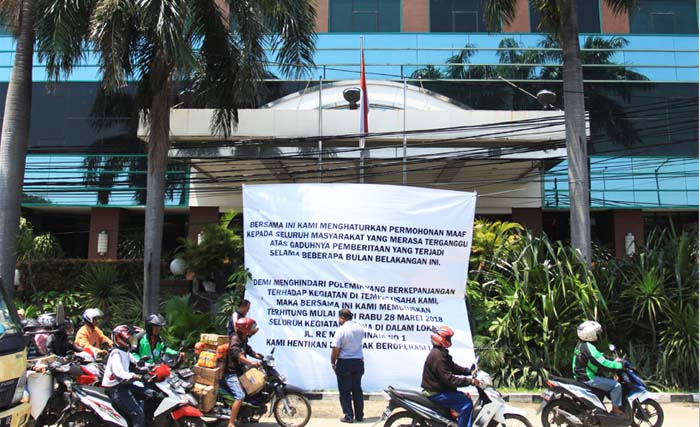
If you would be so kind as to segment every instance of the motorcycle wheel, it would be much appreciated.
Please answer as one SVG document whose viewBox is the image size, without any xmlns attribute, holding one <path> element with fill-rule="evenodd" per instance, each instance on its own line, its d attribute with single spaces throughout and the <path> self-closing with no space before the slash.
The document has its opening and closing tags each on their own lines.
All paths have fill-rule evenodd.
<svg viewBox="0 0 700 427">
<path fill-rule="evenodd" d="M 291 392 L 293 393 L 287 393 L 285 398 L 276 401 L 273 408 L 273 412 L 275 419 L 280 426 L 285 427 L 304 427 L 309 421 L 311 417 L 311 407 L 309 401 L 301 394 Z M 286 411 L 285 400 L 290 410 Z"/>
<path fill-rule="evenodd" d="M 202 419 L 194 417 L 183 417 L 178 420 L 177 421 L 177 426 L 180 427 L 202 427 L 206 426 L 206 424 Z"/>
<path fill-rule="evenodd" d="M 516 414 L 505 414 L 504 417 L 506 421 L 505 423 L 499 423 L 495 421 L 491 421 L 488 425 L 488 427 L 533 427 L 531 423 L 524 417 L 520 415 Z"/>
<path fill-rule="evenodd" d="M 574 404 L 567 400 L 560 399 L 556 399 L 546 404 L 542 412 L 541 418 L 541 422 L 543 427 L 551 427 L 568 426 L 568 423 L 556 423 L 554 419 L 554 409 L 560 408 L 565 411 L 574 415 L 576 415 L 578 412 Z"/>
<path fill-rule="evenodd" d="M 662 407 L 657 401 L 651 399 L 647 399 L 642 402 L 638 402 L 634 409 L 632 424 L 633 427 L 661 427 L 664 420 L 664 413 Z"/>
<path fill-rule="evenodd" d="M 100 419 L 95 415 L 93 413 L 80 411 L 82 412 L 76 412 L 72 414 L 66 418 L 62 425 L 64 427 L 102 427 L 103 425 Z"/>
<path fill-rule="evenodd" d="M 401 411 L 403 412 L 398 412 L 389 417 L 385 423 L 384 422 L 384 427 L 427 427 L 427 423 L 422 419 L 414 415 L 407 411 Z"/>
</svg>

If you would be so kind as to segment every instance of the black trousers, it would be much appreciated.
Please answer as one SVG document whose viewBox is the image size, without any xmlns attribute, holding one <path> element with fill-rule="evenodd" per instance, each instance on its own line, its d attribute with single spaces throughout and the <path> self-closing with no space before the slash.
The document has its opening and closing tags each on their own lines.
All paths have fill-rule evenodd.
<svg viewBox="0 0 700 427">
<path fill-rule="evenodd" d="M 346 417 L 358 419 L 364 418 L 364 408 L 363 393 L 361 383 L 361 379 L 364 372 L 364 363 L 362 359 L 338 359 L 336 366 L 336 373 L 339 391 L 339 396 L 340 402 L 343 412 Z"/>
<path fill-rule="evenodd" d="M 132 386 L 124 383 L 108 389 L 107 393 L 115 408 L 128 418 L 132 427 L 145 427 L 145 413 L 132 393 Z"/>
</svg>

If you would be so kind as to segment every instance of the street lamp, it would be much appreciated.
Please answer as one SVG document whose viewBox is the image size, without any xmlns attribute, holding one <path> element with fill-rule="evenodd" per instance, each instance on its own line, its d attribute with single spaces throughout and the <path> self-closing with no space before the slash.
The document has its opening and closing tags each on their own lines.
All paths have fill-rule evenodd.
<svg viewBox="0 0 700 427">
<path fill-rule="evenodd" d="M 360 89 L 356 87 L 351 87 L 343 90 L 343 96 L 345 100 L 349 103 L 349 110 L 355 110 L 359 108 L 358 103 L 360 99 L 361 95 Z"/>
</svg>

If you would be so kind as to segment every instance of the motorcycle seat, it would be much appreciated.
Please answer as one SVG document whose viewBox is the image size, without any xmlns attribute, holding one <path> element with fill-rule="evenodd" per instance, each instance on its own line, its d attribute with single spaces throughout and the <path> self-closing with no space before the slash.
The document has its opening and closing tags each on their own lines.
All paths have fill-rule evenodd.
<svg viewBox="0 0 700 427">
<path fill-rule="evenodd" d="M 593 387 L 583 382 L 578 381 L 574 379 L 570 378 L 551 376 L 550 378 L 555 381 L 567 384 L 575 385 L 582 388 L 586 389 L 592 392 L 598 396 L 602 401 L 602 397 L 607 394 L 604 390 Z"/>
<path fill-rule="evenodd" d="M 109 400 L 106 389 L 100 387 L 92 386 L 81 386 L 82 390 L 87 394 L 96 398 Z"/>
<path fill-rule="evenodd" d="M 442 409 L 443 406 L 434 402 L 429 399 L 419 391 L 403 389 L 392 389 L 393 392 L 399 397 L 419 404 L 426 407 L 436 409 Z"/>
</svg>

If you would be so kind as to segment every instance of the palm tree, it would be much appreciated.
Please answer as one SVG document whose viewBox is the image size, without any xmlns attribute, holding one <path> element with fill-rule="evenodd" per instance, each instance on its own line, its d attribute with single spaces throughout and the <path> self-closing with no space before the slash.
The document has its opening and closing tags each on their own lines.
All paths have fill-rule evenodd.
<svg viewBox="0 0 700 427">
<path fill-rule="evenodd" d="M 34 30 L 34 22 L 36 7 L 36 2 L 32 0 L 0 0 L 0 19 L 5 26 L 12 29 L 17 40 L 15 58 L 7 91 L 0 144 L 0 204 L 3 208 L 0 217 L 0 276 L 11 300 L 14 294 L 14 274 L 17 255 L 17 235 L 18 237 L 23 184 L 28 143 L 31 105 L 32 83 L 32 71 L 35 35 Z"/>
<path fill-rule="evenodd" d="M 254 103 L 259 96 L 267 59 L 265 49 L 269 47 L 276 53 L 276 61 L 284 74 L 301 76 L 313 65 L 315 10 L 312 0 L 253 0 L 245 2 L 230 0 L 111 1 L 107 0 L 84 0 L 90 7 L 90 30 L 79 38 L 71 28 L 54 25 L 54 33 L 47 40 L 47 65 L 65 64 L 69 66 L 80 60 L 84 50 L 75 50 L 89 40 L 95 48 L 105 89 L 116 90 L 133 81 L 137 89 L 137 105 L 149 127 L 144 250 L 144 316 L 158 310 L 166 172 L 168 161 L 170 110 L 173 100 L 172 93 L 180 82 L 191 81 L 194 95 L 217 111 L 212 121 L 212 129 L 226 136 L 237 122 L 237 109 Z M 48 24 L 56 23 L 56 19 L 47 19 Z"/>
<path fill-rule="evenodd" d="M 585 116 L 583 74 L 581 62 L 576 5 L 576 0 L 532 0 L 531 4 L 541 12 L 541 26 L 550 29 L 558 36 L 563 54 L 563 77 L 564 107 L 567 153 L 569 174 L 571 240 L 572 246 L 580 252 L 582 260 L 587 263 L 591 261 L 589 186 L 586 137 L 585 130 L 586 121 Z M 517 12 L 518 0 L 486 0 L 485 13 L 489 27 L 494 30 L 500 28 L 501 22 L 508 24 L 512 22 Z M 632 9 L 635 0 L 605 0 L 615 15 Z"/>
</svg>

